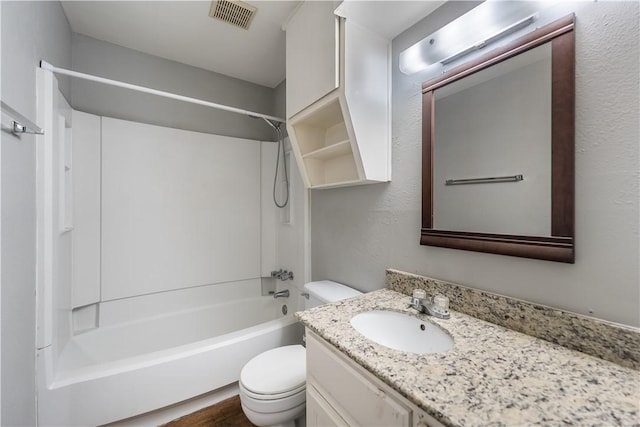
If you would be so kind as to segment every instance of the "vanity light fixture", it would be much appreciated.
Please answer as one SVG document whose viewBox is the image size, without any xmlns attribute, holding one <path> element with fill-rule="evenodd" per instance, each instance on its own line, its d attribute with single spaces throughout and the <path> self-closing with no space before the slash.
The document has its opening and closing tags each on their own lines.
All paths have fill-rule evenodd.
<svg viewBox="0 0 640 427">
<path fill-rule="evenodd" d="M 488 45 L 497 41 L 531 24 L 537 20 L 538 16 L 537 14 L 533 14 L 499 31 L 493 35 L 485 39 L 472 44 L 472 45 L 450 56 L 439 61 L 444 65 L 448 64 L 476 50 L 482 49 Z"/>
<path fill-rule="evenodd" d="M 435 70 L 454 62 L 462 57 L 516 33 L 522 34 L 521 30 L 525 29 L 538 20 L 539 11 L 549 6 L 553 2 L 545 1 L 513 2 L 488 0 L 400 53 L 399 62 L 399 67 L 402 72 L 408 75 L 431 68 Z"/>
</svg>

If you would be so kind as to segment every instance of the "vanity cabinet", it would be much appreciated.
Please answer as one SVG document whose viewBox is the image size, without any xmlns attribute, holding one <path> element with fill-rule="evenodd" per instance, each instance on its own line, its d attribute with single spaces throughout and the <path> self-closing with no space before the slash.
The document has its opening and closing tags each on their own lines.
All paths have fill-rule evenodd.
<svg viewBox="0 0 640 427">
<path fill-rule="evenodd" d="M 343 426 L 438 427 L 443 425 L 356 363 L 307 328 L 307 426 Z"/>
<path fill-rule="evenodd" d="M 287 128 L 297 162 L 307 188 L 325 188 L 390 181 L 391 123 L 390 104 L 390 44 L 389 40 L 358 24 L 354 20 L 335 16 L 333 2 L 304 1 L 286 24 L 286 92 Z"/>
</svg>

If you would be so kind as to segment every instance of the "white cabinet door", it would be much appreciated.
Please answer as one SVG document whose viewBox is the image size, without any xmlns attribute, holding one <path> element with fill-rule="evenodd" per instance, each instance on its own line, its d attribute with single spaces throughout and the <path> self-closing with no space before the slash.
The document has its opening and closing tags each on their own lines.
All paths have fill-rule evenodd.
<svg viewBox="0 0 640 427">
<path fill-rule="evenodd" d="M 412 418 L 412 411 L 402 398 L 397 397 L 378 380 L 341 354 L 318 337 L 307 330 L 307 384 L 308 388 L 314 387 L 322 392 L 322 396 L 349 425 L 367 426 L 410 427 Z M 323 425 L 310 423 L 309 427 Z"/>
<path fill-rule="evenodd" d="M 427 427 L 444 427 L 444 425 L 401 395 L 307 328 L 307 427 L 344 426 Z"/>
<path fill-rule="evenodd" d="M 287 85 L 286 116 L 289 118 L 339 86 L 338 40 L 338 18 L 333 14 L 334 8 L 334 1 L 305 1 L 288 23 L 286 29 L 286 67 Z"/>
<path fill-rule="evenodd" d="M 316 390 L 313 386 L 308 386 L 307 389 L 306 419 L 308 427 L 318 426 L 327 427 L 337 427 L 348 426 L 347 422 L 343 420 L 340 416 L 324 399 Z"/>
</svg>

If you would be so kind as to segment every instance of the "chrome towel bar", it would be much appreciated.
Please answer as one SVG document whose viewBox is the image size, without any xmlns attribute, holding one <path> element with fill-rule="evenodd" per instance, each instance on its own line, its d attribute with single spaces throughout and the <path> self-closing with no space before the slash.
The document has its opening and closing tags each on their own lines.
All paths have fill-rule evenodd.
<svg viewBox="0 0 640 427">
<path fill-rule="evenodd" d="M 0 101 L 1 111 L 12 119 L 11 125 L 9 129 L 10 132 L 16 135 L 25 134 L 31 134 L 44 135 L 43 129 L 36 125 L 30 120 L 12 108 L 3 101 Z"/>
<path fill-rule="evenodd" d="M 512 182 L 523 181 L 523 177 L 522 173 L 517 175 L 496 177 L 475 178 L 463 179 L 448 179 L 445 181 L 445 185 L 453 185 L 474 184 L 489 183 Z"/>
</svg>

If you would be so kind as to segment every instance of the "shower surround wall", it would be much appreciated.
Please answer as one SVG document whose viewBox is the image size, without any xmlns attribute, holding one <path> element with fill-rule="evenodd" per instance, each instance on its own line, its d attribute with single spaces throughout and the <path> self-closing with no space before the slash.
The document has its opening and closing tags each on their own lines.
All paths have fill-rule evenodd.
<svg viewBox="0 0 640 427">
<path fill-rule="evenodd" d="M 167 128 L 104 117 L 98 119 L 91 139 L 76 139 L 76 150 L 93 151 L 102 162 L 85 169 L 92 182 L 99 184 L 95 189 L 87 188 L 85 176 L 76 174 L 75 181 L 86 195 L 101 194 L 87 202 L 81 197 L 76 197 L 77 219 L 94 224 L 75 231 L 80 239 L 84 231 L 101 238 L 85 239 L 86 246 L 75 245 L 75 255 L 91 253 L 100 259 L 71 263 L 82 268 L 74 281 L 74 308 L 101 301 L 108 301 L 196 286 L 247 280 L 260 280 L 261 201 L 261 142 Z M 73 117 L 96 121 L 96 116 L 80 113 Z M 96 218 L 96 207 L 101 214 Z M 79 215 L 90 210 L 90 215 Z M 88 265 L 96 270 L 90 273 Z"/>
<path fill-rule="evenodd" d="M 5 132 L 0 132 L 1 184 L 1 277 L 1 343 L 1 375 L 0 425 L 21 425 L 32 426 L 36 424 L 35 377 L 35 293 L 36 233 L 35 138 L 32 134 L 17 137 Z M 1 100 L 32 120 L 36 118 L 36 65 L 41 58 L 68 68 L 71 64 L 71 30 L 59 2 L 46 2 L 0 1 L 1 61 Z M 62 92 L 68 99 L 70 92 L 70 81 L 64 78 L 59 81 Z"/>
<path fill-rule="evenodd" d="M 426 18 L 393 40 L 393 181 L 387 184 L 317 191 L 312 191 L 311 222 L 312 278 L 337 280 L 367 291 L 383 288 L 385 268 L 394 268 L 476 288 L 632 326 L 640 326 L 639 211 L 638 189 L 639 151 L 639 2 L 561 2 L 560 6 L 576 13 L 576 264 L 566 264 L 419 245 L 421 194 L 421 83 L 428 78 L 419 73 L 409 76 L 402 74 L 397 67 L 399 53 L 467 11 L 470 5 L 464 2 L 448 2 Z"/>
</svg>

